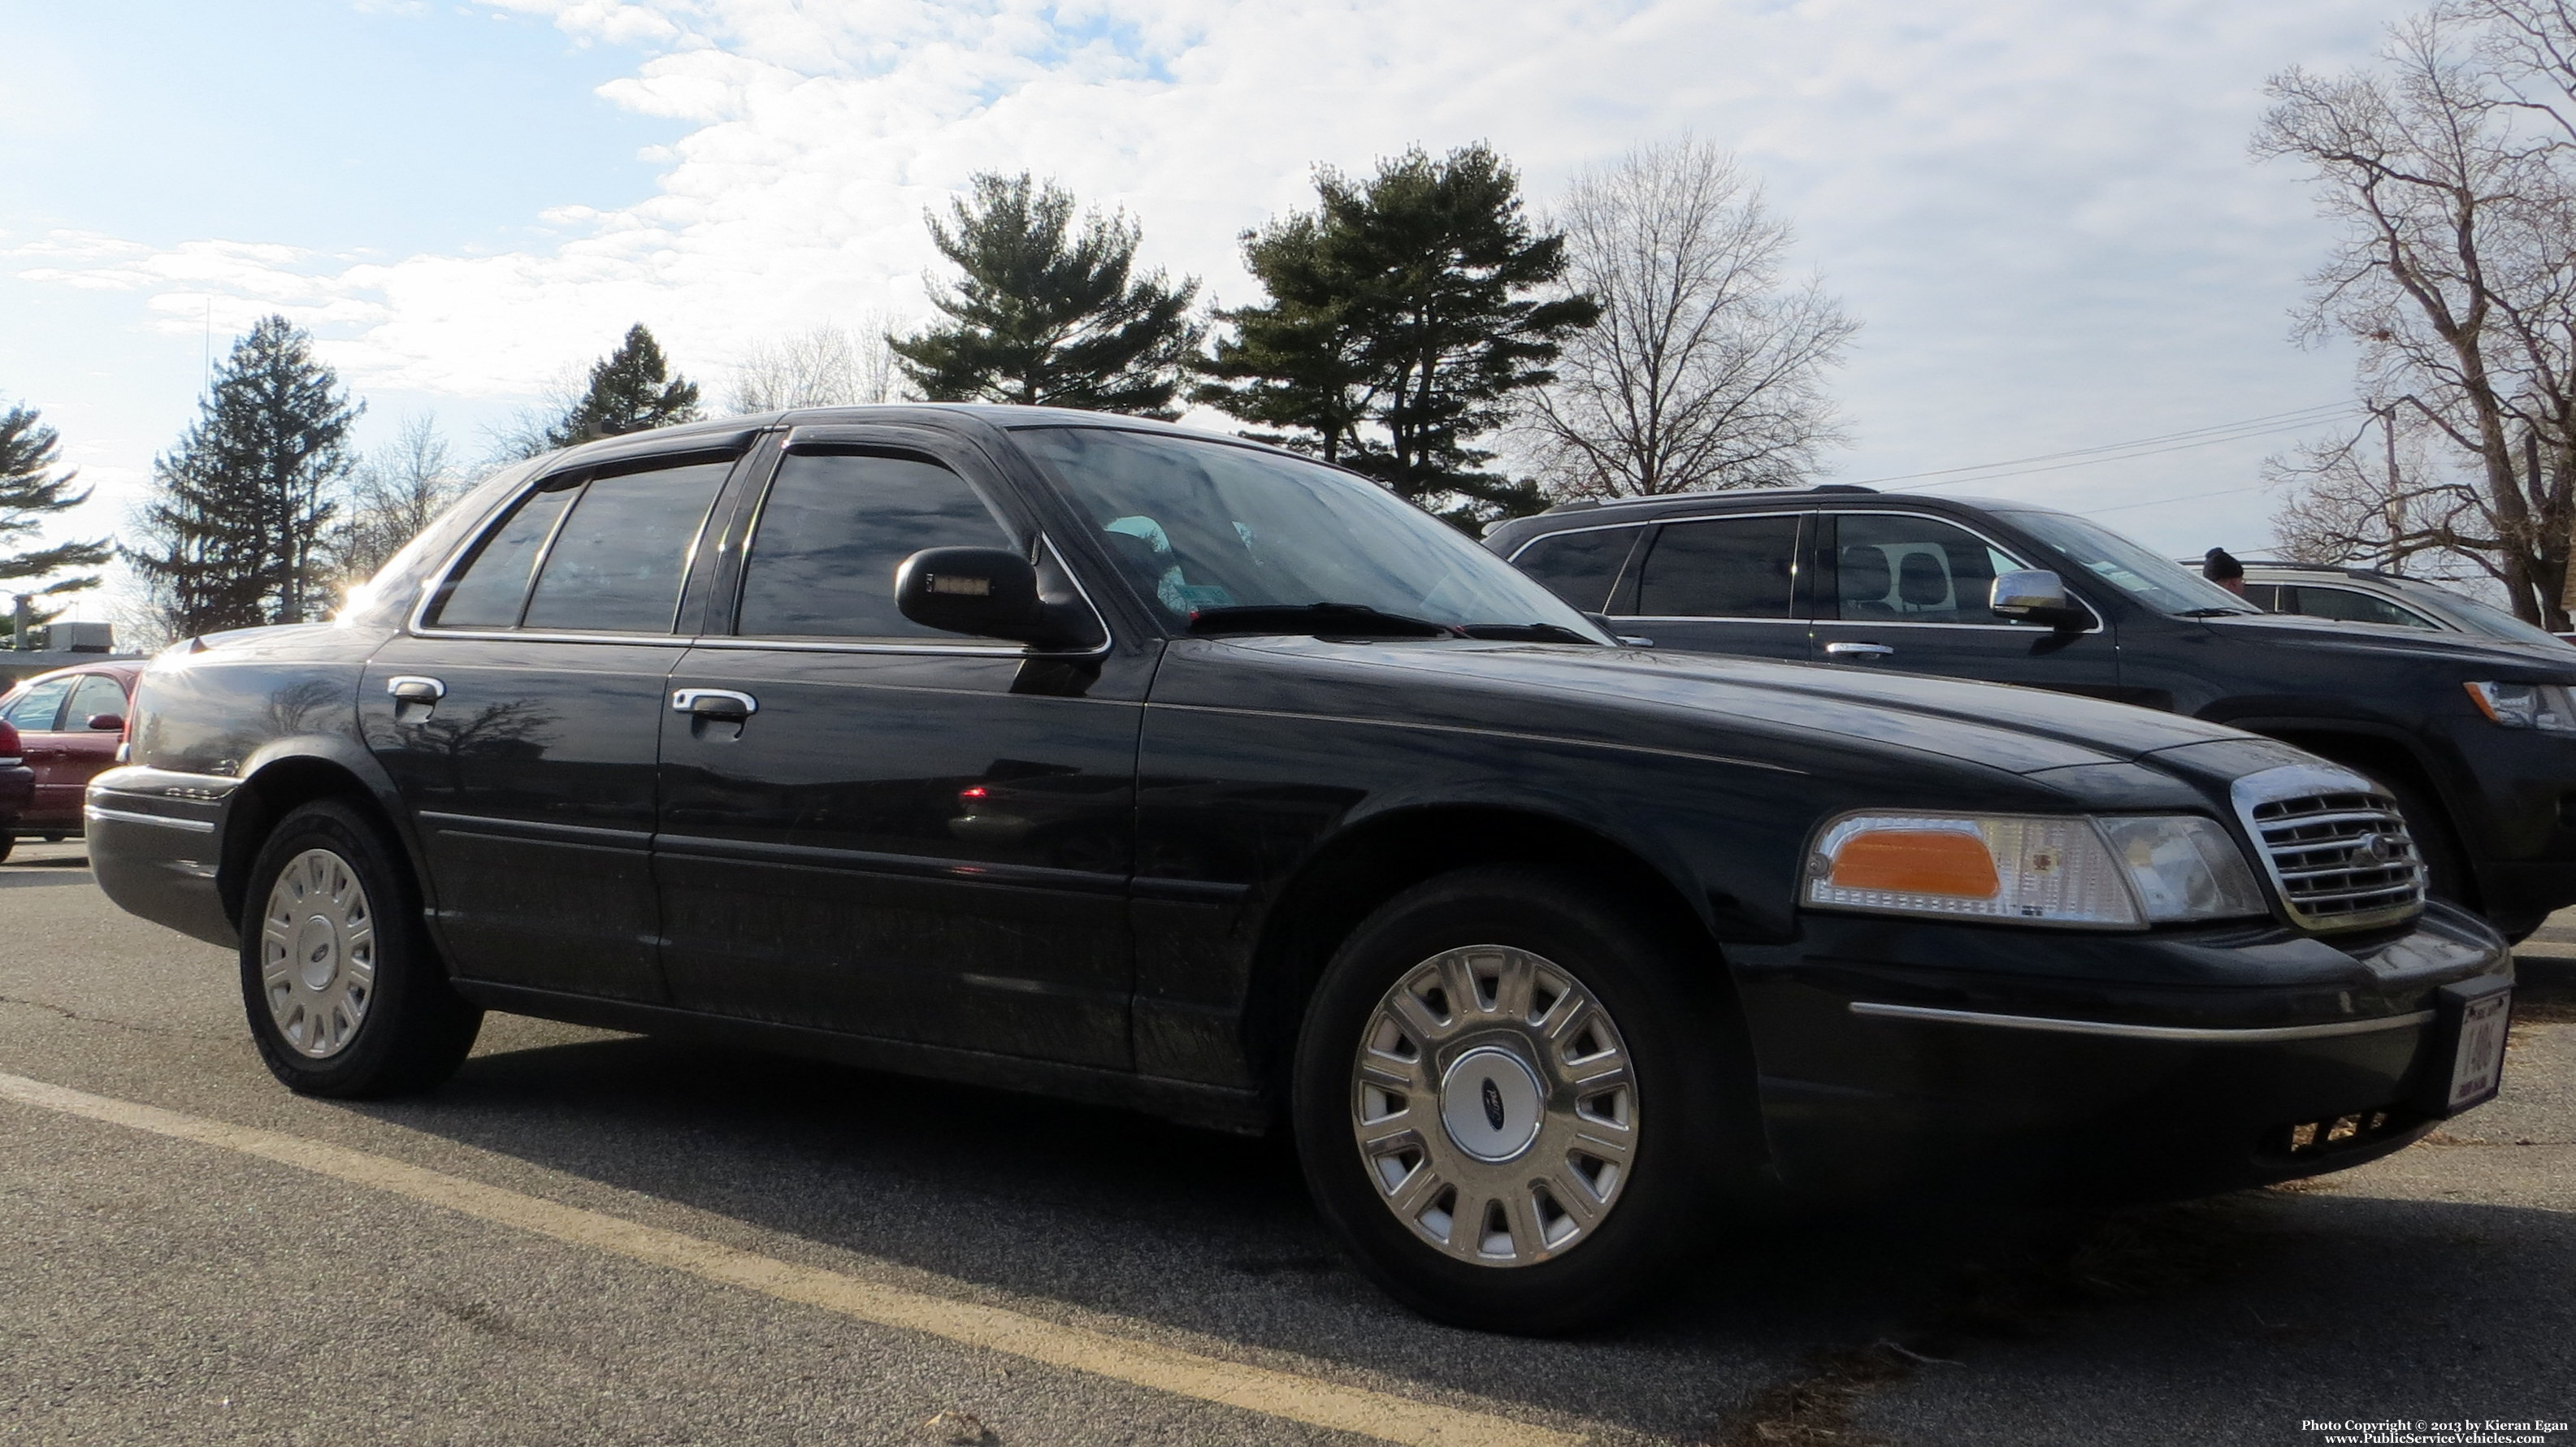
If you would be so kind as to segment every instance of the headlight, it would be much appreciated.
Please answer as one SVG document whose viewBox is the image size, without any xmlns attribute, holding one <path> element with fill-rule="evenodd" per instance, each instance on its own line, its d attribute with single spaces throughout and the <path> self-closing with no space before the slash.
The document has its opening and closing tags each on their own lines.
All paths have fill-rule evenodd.
<svg viewBox="0 0 2576 1447">
<path fill-rule="evenodd" d="M 1805 899 L 1809 905 L 1865 911 L 2117 928 L 2179 921 L 2241 917 L 2266 913 L 2265 901 L 2242 852 L 2216 821 L 2195 816 L 2094 818 L 2008 815 L 1956 816 L 1888 812 L 1844 814 L 1821 832 L 1807 865 Z"/>
<path fill-rule="evenodd" d="M 2560 684 L 2468 682 L 2462 685 L 2478 708 L 2489 720 L 2506 727 L 2576 733 L 2576 699 L 2571 699 L 2570 687 Z"/>
</svg>

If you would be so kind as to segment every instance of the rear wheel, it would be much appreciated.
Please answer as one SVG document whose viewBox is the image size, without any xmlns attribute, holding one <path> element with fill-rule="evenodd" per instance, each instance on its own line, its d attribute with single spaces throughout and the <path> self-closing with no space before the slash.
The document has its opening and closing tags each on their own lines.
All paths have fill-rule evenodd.
<svg viewBox="0 0 2576 1447">
<path fill-rule="evenodd" d="M 14 850 L 15 840 L 13 835 L 5 830 L 0 830 L 0 862 L 5 862 Z"/>
<path fill-rule="evenodd" d="M 1301 1033 L 1293 1098 L 1300 1152 L 1312 1193 L 1365 1272 L 1393 1296 L 1429 1316 L 1482 1329 L 1538 1334 L 1576 1330 L 1616 1315 L 1665 1282 L 1679 1253 L 1708 1239 L 1702 1228 L 1756 1159 L 1738 1102 L 1750 1080 L 1711 951 L 1607 901 L 1574 875 L 1509 865 L 1465 870 L 1420 885 L 1381 908 L 1356 930 L 1326 969 Z"/>
<path fill-rule="evenodd" d="M 337 801 L 320 801 L 291 810 L 261 848 L 249 878 L 239 958 L 250 1032 L 271 1072 L 298 1093 L 338 1097 L 382 1096 L 432 1087 L 450 1075 L 472 1047 L 483 1012 L 453 992 L 426 938 L 414 889 L 398 855 L 363 814 Z"/>
</svg>

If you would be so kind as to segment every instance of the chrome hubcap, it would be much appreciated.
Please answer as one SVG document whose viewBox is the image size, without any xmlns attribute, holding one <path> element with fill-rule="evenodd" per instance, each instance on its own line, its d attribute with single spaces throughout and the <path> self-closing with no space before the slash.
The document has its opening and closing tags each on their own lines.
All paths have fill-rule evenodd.
<svg viewBox="0 0 2576 1447">
<path fill-rule="evenodd" d="M 1481 945 L 1446 951 L 1420 963 L 1386 993 L 1364 1026 L 1353 1072 L 1353 1127 L 1361 1160 L 1383 1203 L 1416 1234 L 1453 1257 L 1491 1267 L 1523 1266 L 1560 1255 L 1590 1236 L 1616 1205 L 1634 1156 L 1638 1129 L 1637 1094 L 1623 1041 L 1605 1009 L 1573 975 L 1539 955 L 1507 946 Z"/>
<path fill-rule="evenodd" d="M 292 859 L 273 884 L 262 917 L 261 950 L 263 992 L 277 1029 L 291 1047 L 308 1058 L 323 1059 L 339 1053 L 353 1039 L 371 1004 L 375 971 L 374 917 L 367 895 L 347 861 L 328 849 L 311 849 Z"/>
</svg>

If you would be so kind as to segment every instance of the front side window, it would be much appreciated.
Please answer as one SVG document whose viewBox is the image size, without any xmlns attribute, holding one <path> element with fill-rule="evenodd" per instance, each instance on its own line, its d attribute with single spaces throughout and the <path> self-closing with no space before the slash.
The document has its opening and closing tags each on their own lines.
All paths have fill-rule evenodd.
<svg viewBox="0 0 2576 1447">
<path fill-rule="evenodd" d="M 736 632 L 749 636 L 935 637 L 955 642 L 956 635 L 915 623 L 897 611 L 895 575 L 904 558 L 923 549 L 952 546 L 1010 548 L 1010 535 L 958 474 L 929 461 L 878 455 L 791 453 L 782 463 L 762 505 L 747 558 Z"/>
<path fill-rule="evenodd" d="M 1607 644 L 1607 636 L 1535 581 L 1458 532 L 1372 483 L 1337 470 L 1267 450 L 1199 439 L 1092 427 L 1046 427 L 1017 430 L 1020 445 L 1057 475 L 1129 582 L 1174 625 L 1185 626 L 1216 609 L 1345 605 L 1452 627 L 1537 627 Z"/>
<path fill-rule="evenodd" d="M 126 712 L 126 699 L 123 691 L 114 678 L 104 675 L 84 675 L 79 680 L 62 719 L 66 729 L 86 729 L 91 718 L 103 715 L 119 716 Z"/>
<path fill-rule="evenodd" d="M 1837 519 L 1836 594 L 1840 620 L 1986 625 L 2010 624 L 1988 607 L 1996 575 L 2025 566 L 1963 529 L 1945 522 L 1913 515 L 1846 514 Z"/>
<path fill-rule="evenodd" d="M 1516 552 L 1510 561 L 1569 604 L 1584 611 L 1599 611 L 1607 607 L 1610 592 L 1643 526 L 1633 525 L 1562 532 L 1539 537 Z"/>
<path fill-rule="evenodd" d="M 2283 588 L 2282 610 L 2320 618 L 2423 629 L 2437 629 L 2430 620 L 2386 600 L 2356 590 L 2305 584 Z"/>
<path fill-rule="evenodd" d="M 46 681 L 33 686 L 6 710 L 5 717 L 14 726 L 23 731 L 50 731 L 55 728 L 56 718 L 72 688 L 74 680 L 70 676 Z"/>
<path fill-rule="evenodd" d="M 718 461 L 594 478 L 584 489 L 544 556 L 522 623 L 531 630 L 668 633 L 674 628 L 680 594 L 697 538 L 731 463 Z"/>
<path fill-rule="evenodd" d="M 1767 515 L 1666 524 L 1655 538 L 1641 573 L 1637 611 L 1645 616 L 1789 619 L 1794 613 L 1795 565 L 1799 519 L 1794 515 Z"/>
</svg>

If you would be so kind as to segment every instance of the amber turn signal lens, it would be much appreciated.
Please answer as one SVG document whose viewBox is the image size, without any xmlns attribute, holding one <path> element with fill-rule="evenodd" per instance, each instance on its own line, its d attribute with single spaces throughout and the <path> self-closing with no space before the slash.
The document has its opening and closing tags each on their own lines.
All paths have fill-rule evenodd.
<svg viewBox="0 0 2576 1447">
<path fill-rule="evenodd" d="M 2001 887 L 1990 851 L 1980 836 L 1952 830 L 1880 829 L 1853 835 L 1835 852 L 1829 882 L 1837 887 L 1980 899 L 1994 898 Z"/>
</svg>

